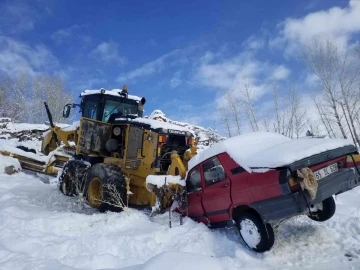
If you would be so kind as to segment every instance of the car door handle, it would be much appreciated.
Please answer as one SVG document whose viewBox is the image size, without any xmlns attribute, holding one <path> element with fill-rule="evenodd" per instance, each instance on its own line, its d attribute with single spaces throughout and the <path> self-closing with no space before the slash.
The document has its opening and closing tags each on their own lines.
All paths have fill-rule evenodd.
<svg viewBox="0 0 360 270">
<path fill-rule="evenodd" d="M 228 187 L 228 184 L 225 184 L 221 187 L 225 188 Z"/>
</svg>

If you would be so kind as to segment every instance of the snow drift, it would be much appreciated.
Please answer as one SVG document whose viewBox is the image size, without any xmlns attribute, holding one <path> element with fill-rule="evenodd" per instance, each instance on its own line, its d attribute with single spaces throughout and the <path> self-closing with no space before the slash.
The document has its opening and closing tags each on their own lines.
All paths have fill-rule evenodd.
<svg viewBox="0 0 360 270">
<path fill-rule="evenodd" d="M 359 269 L 360 247 L 360 224 L 359 220 L 360 188 L 355 189 L 337 197 L 337 212 L 331 220 L 321 223 L 315 222 L 304 216 L 298 217 L 287 221 L 278 228 L 277 243 L 272 250 L 263 254 L 255 254 L 246 248 L 235 229 L 217 229 L 211 230 L 203 224 L 197 223 L 188 218 L 184 218 L 184 225 L 179 226 L 179 216 L 174 212 L 173 219 L 173 228 L 168 228 L 168 213 L 150 218 L 149 212 L 131 209 L 127 212 L 102 214 L 80 203 L 79 198 L 63 196 L 58 189 L 56 181 L 51 180 L 52 184 L 44 184 L 38 177 L 20 173 L 12 176 L 0 175 L 0 269 L 6 270 L 85 269 L 121 269 L 134 270 L 163 269 L 184 269 L 188 270 L 211 269 L 229 270 L 238 269 L 316 269 L 320 270 L 339 269 Z"/>
</svg>

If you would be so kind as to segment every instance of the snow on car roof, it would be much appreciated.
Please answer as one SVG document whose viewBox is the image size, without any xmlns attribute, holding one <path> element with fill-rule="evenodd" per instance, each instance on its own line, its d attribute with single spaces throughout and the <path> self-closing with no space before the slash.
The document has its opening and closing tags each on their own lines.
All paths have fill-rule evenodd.
<svg viewBox="0 0 360 270">
<path fill-rule="evenodd" d="M 156 120 L 145 118 L 138 118 L 140 117 L 133 119 L 127 119 L 130 121 L 145 124 L 150 125 L 152 129 L 162 128 L 170 130 L 184 131 L 188 131 L 192 133 L 190 129 L 188 127 L 184 127 L 166 122 L 160 121 L 161 120 Z M 123 120 L 123 118 L 118 118 L 115 120 Z"/>
<path fill-rule="evenodd" d="M 264 172 L 270 168 L 281 167 L 310 156 L 330 150 L 349 145 L 353 145 L 350 140 L 340 139 L 303 139 L 293 140 L 277 133 L 261 132 L 255 132 L 233 137 L 220 142 L 194 156 L 189 162 L 189 170 L 207 159 L 224 152 L 228 153 L 233 160 L 242 167 L 249 172 L 255 171 L 258 172 Z M 262 169 L 254 169 L 256 168 L 264 168 Z"/>
<path fill-rule="evenodd" d="M 105 90 L 104 95 L 110 95 L 119 97 L 119 93 L 121 93 L 122 89 L 114 89 L 110 90 Z M 95 94 L 99 94 L 101 93 L 101 89 L 97 90 L 85 90 L 79 95 L 82 96 L 91 95 Z M 128 99 L 131 99 L 136 101 L 140 101 L 141 99 L 142 98 L 134 95 L 128 95 Z"/>
</svg>

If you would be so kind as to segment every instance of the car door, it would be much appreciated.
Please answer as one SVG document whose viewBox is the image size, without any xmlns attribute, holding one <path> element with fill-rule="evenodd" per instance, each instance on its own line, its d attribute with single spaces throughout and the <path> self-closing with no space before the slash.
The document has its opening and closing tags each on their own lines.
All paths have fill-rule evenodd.
<svg viewBox="0 0 360 270">
<path fill-rule="evenodd" d="M 231 199 L 230 180 L 227 176 L 222 165 L 217 157 L 213 157 L 202 164 L 202 175 L 203 183 L 202 202 L 205 214 L 208 218 L 211 224 L 212 223 L 227 221 L 230 219 L 229 210 L 231 203 Z"/>
<path fill-rule="evenodd" d="M 208 222 L 204 214 L 204 210 L 202 204 L 202 189 L 201 180 L 200 167 L 198 166 L 189 172 L 186 183 L 187 189 L 188 211 L 188 216 L 195 220 L 200 221 L 198 222 L 208 223 Z"/>
</svg>

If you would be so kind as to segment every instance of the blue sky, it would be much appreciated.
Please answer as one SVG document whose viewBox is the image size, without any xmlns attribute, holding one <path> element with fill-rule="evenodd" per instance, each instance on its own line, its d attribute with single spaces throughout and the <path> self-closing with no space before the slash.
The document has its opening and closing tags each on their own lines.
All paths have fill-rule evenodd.
<svg viewBox="0 0 360 270">
<path fill-rule="evenodd" d="M 293 84 L 304 90 L 315 87 L 314 80 L 306 69 L 298 54 L 299 46 L 317 35 L 329 35 L 346 44 L 353 42 L 359 30 L 360 6 L 357 1 L 321 0 L 287 1 L 283 0 L 271 1 L 266 0 L 246 1 L 109 1 L 52 1 L 48 0 L 18 1 L 1 0 L 0 5 L 0 72 L 12 77 L 25 69 L 34 75 L 42 73 L 55 74 L 64 78 L 68 90 L 77 94 L 86 89 L 107 88 L 118 88 L 127 83 L 130 93 L 147 97 L 146 113 L 160 108 L 169 118 L 217 128 L 221 125 L 216 112 L 224 92 L 238 88 L 240 78 L 248 77 L 255 90 L 260 109 L 265 107 L 269 99 L 271 78 L 277 80 L 283 93 Z M 345 26 L 340 25 L 345 19 Z"/>
</svg>

